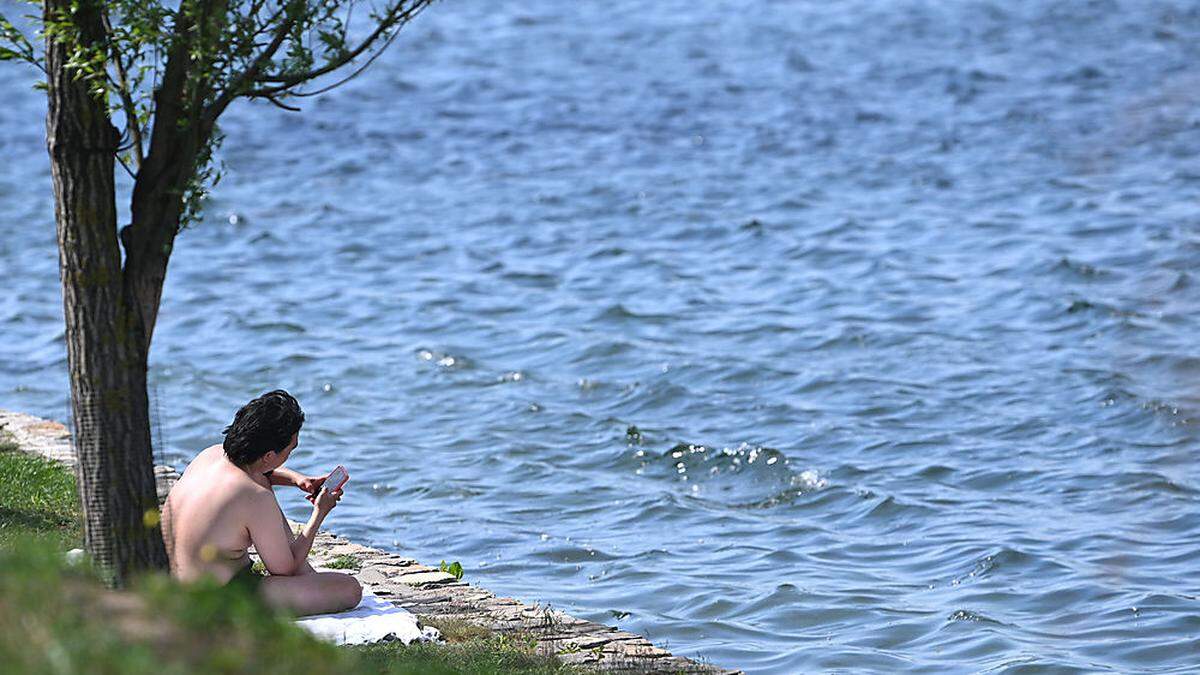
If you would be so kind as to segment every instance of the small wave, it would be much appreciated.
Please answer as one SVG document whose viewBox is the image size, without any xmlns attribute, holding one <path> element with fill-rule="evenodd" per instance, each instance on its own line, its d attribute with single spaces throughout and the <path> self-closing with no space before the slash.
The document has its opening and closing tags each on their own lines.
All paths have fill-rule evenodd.
<svg viewBox="0 0 1200 675">
<path fill-rule="evenodd" d="M 1091 85 L 1104 82 L 1107 77 L 1106 73 L 1098 67 L 1088 64 L 1082 66 L 1065 73 L 1059 73 L 1051 76 L 1047 79 L 1051 82 L 1075 84 L 1087 84 Z"/>
<path fill-rule="evenodd" d="M 284 321 L 275 321 L 273 322 L 268 322 L 252 323 L 246 324 L 246 327 L 255 332 L 267 332 L 278 331 L 287 333 L 300 334 L 306 332 L 306 328 L 302 325 L 296 323 Z"/>
<path fill-rule="evenodd" d="M 418 359 L 424 362 L 432 363 L 440 368 L 448 370 L 462 370 L 471 368 L 473 364 L 469 359 L 460 355 L 456 355 L 423 348 L 416 351 L 416 355 Z"/>
<path fill-rule="evenodd" d="M 654 467 L 664 475 L 672 475 L 677 481 L 689 483 L 694 496 L 741 508 L 769 508 L 789 502 L 804 494 L 825 489 L 829 481 L 814 469 L 793 471 L 789 458 L 777 449 L 744 443 L 734 448 L 729 447 L 718 449 L 696 444 L 679 443 L 662 453 Z M 638 451 L 639 457 L 645 457 L 645 451 Z"/>
<path fill-rule="evenodd" d="M 556 288 L 559 283 L 559 279 L 556 274 L 539 272 L 507 271 L 500 276 L 505 280 L 510 281 L 516 284 L 537 288 L 550 289 Z"/>
<path fill-rule="evenodd" d="M 663 323 L 672 319 L 671 315 L 646 312 L 639 312 L 629 309 L 619 302 L 607 307 L 597 314 L 593 320 L 602 322 L 606 321 L 621 322 L 634 322 L 643 321 L 653 323 Z"/>
<path fill-rule="evenodd" d="M 983 623 L 998 625 L 1004 624 L 981 613 L 965 609 L 960 609 L 951 613 L 947 618 L 948 623 L 960 622 Z"/>
<path fill-rule="evenodd" d="M 1090 300 L 1079 298 L 1072 301 L 1065 310 L 1067 314 L 1086 313 L 1097 313 L 1114 317 L 1122 318 L 1135 317 L 1141 317 L 1146 316 L 1139 311 L 1123 309 L 1106 303 L 1090 301 Z"/>
<path fill-rule="evenodd" d="M 869 506 L 859 519 L 865 523 L 885 523 L 892 527 L 928 516 L 932 511 L 931 507 L 900 500 L 893 496 L 885 496 Z"/>
<path fill-rule="evenodd" d="M 497 376 L 496 382 L 500 383 L 512 383 L 524 381 L 528 379 L 528 375 L 522 371 L 517 370 L 504 373 L 503 375 Z"/>
<path fill-rule="evenodd" d="M 1067 272 L 1085 278 L 1099 278 L 1112 276 L 1111 272 L 1100 268 L 1093 265 L 1068 258 L 1064 256 L 1058 262 L 1053 269 Z"/>
<path fill-rule="evenodd" d="M 813 72 L 815 68 L 811 61 L 803 54 L 798 51 L 792 50 L 786 55 L 785 63 L 788 69 L 797 73 L 804 73 Z"/>
<path fill-rule="evenodd" d="M 1010 571 L 1020 569 L 1029 565 L 1032 560 L 1031 556 L 1021 551 L 1006 547 L 1003 547 L 993 553 L 988 554 L 978 559 L 974 562 L 971 570 L 955 577 L 950 580 L 950 586 L 958 586 L 983 579 L 991 575 L 994 571 L 1006 569 Z"/>
<path fill-rule="evenodd" d="M 1152 399 L 1142 403 L 1142 409 L 1147 411 L 1156 416 L 1164 417 L 1170 421 L 1171 426 L 1189 426 L 1195 423 L 1196 415 L 1187 409 L 1185 405 L 1182 409 L 1178 403 L 1156 399 Z"/>
</svg>

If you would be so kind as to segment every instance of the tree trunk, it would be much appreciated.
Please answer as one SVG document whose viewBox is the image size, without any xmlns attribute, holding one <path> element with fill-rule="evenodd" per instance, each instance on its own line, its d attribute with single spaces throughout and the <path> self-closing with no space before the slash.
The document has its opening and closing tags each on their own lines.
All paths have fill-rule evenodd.
<svg viewBox="0 0 1200 675">
<path fill-rule="evenodd" d="M 105 105 L 88 91 L 89 83 L 67 67 L 71 49 L 53 36 L 47 38 L 46 55 L 48 94 L 47 141 L 51 161 L 70 379 L 79 493 L 85 517 L 85 546 L 109 582 L 123 586 L 137 569 L 168 567 L 158 520 L 146 387 L 148 341 L 138 305 L 123 280 L 117 233 L 114 174 L 115 153 L 119 135 L 111 123 Z M 44 5 L 48 20 L 56 15 L 71 16 L 84 45 L 104 40 L 98 2 L 84 0 L 72 12 L 69 0 L 47 0 Z"/>
</svg>

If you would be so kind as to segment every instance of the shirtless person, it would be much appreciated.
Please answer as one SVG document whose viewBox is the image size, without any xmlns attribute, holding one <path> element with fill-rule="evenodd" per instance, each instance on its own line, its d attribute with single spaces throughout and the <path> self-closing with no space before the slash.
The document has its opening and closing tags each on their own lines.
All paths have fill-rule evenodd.
<svg viewBox="0 0 1200 675">
<path fill-rule="evenodd" d="M 173 576 L 187 582 L 210 576 L 221 583 L 243 583 L 255 589 L 268 605 L 302 615 L 336 612 L 357 606 L 362 588 L 354 577 L 335 572 L 316 573 L 306 559 L 322 521 L 340 500 L 342 492 L 322 489 L 326 476 L 307 477 L 281 467 L 298 443 L 298 433 L 305 418 L 296 400 L 283 390 L 276 390 L 256 398 L 241 408 L 226 431 L 223 445 L 208 447 L 195 458 L 171 490 L 163 510 L 163 532 Z M 297 537 L 292 534 L 271 488 L 275 485 L 295 486 L 309 493 L 314 512 Z M 253 572 L 247 550 L 253 544 L 271 576 L 262 577 Z"/>
</svg>

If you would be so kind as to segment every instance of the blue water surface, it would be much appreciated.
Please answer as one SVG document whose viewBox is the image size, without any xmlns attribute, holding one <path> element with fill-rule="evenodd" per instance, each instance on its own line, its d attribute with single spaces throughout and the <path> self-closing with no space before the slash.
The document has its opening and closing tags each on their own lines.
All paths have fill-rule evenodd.
<svg viewBox="0 0 1200 675">
<path fill-rule="evenodd" d="M 151 375 L 161 459 L 178 464 L 215 441 L 239 404 L 269 388 L 291 389 L 309 415 L 294 465 L 313 472 L 344 463 L 354 477 L 328 526 L 341 534 L 429 561 L 461 560 L 470 582 L 643 634 L 678 653 L 753 672 L 968 670 L 1191 671 L 1200 659 L 1200 468 L 1195 460 L 1200 391 L 1200 10 L 1194 2 L 1149 0 L 1040 2 L 928 1 L 598 2 L 452 0 L 429 9 L 366 74 L 294 112 L 238 102 L 223 119 L 225 175 L 200 222 L 177 240 L 153 350 Z M 70 412 L 41 96 L 31 69 L 2 64 L 0 121 L 0 406 L 65 420 Z M 287 513 L 302 518 L 306 503 L 289 494 Z"/>
</svg>

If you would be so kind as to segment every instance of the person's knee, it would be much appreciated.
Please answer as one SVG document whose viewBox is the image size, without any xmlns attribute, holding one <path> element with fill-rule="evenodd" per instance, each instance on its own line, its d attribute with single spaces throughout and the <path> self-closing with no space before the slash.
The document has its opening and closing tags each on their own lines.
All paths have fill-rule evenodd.
<svg viewBox="0 0 1200 675">
<path fill-rule="evenodd" d="M 362 594 L 362 586 L 356 578 L 350 575 L 343 574 L 339 574 L 339 589 L 346 608 L 352 608 L 358 605 L 361 600 Z"/>
</svg>

